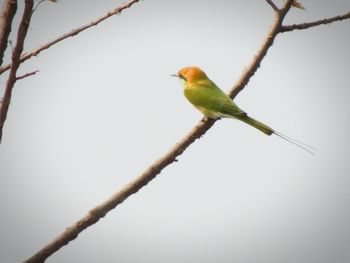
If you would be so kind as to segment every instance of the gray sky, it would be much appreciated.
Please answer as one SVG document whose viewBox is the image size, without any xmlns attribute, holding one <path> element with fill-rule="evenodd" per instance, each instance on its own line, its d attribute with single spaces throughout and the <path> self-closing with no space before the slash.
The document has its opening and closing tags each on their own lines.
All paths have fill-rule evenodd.
<svg viewBox="0 0 350 263">
<path fill-rule="evenodd" d="M 47 262 L 225 262 L 252 263 L 256 262 L 345 263 L 350 261 L 349 165 L 350 143 L 349 109 L 350 19 L 339 23 L 279 35 L 256 74 L 235 100 L 240 107 L 256 118 L 288 136 L 301 140 L 318 149 L 315 157 L 274 136 L 269 137 L 239 121 L 221 120 L 200 140 L 188 148 L 175 164 L 168 167 L 150 184 L 107 215 L 102 221 L 85 231 L 74 241 L 51 257 Z M 27 258 L 98 204 L 139 174 L 189 131 L 202 116 L 184 99 L 179 81 L 169 76 L 185 66 L 194 65 L 201 67 L 218 86 L 226 91 L 233 85 L 260 45 L 273 19 L 272 9 L 263 1 L 174 1 L 146 0 L 101 24 L 42 53 L 21 66 L 19 74 L 40 69 L 37 75 L 20 81 L 16 84 L 0 150 L 0 208 L 2 213 L 0 228 L 0 262 L 20 262 Z M 121 1 L 60 1 L 56 4 L 43 3 L 33 17 L 24 49 L 29 50 L 100 16 L 121 3 Z M 350 2 L 346 0 L 328 1 L 303 1 L 307 11 L 293 9 L 285 20 L 287 24 L 304 22 L 350 12 Z M 1 94 L 7 78 L 0 76 Z"/>
</svg>

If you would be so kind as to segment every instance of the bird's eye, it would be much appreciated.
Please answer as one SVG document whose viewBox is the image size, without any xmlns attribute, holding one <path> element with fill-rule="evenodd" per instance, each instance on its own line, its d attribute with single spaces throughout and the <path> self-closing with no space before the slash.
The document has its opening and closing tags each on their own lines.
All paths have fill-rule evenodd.
<svg viewBox="0 0 350 263">
<path fill-rule="evenodd" d="M 186 78 L 181 74 L 180 73 L 179 78 L 180 78 L 186 81 Z"/>
</svg>

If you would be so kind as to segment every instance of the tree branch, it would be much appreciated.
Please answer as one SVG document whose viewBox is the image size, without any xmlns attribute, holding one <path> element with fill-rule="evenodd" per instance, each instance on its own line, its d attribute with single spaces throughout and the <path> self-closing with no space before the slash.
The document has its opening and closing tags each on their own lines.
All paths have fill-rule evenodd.
<svg viewBox="0 0 350 263">
<path fill-rule="evenodd" d="M 292 6 L 296 8 L 298 8 L 302 10 L 305 10 L 305 7 L 300 3 L 296 0 L 294 2 L 293 0 Z"/>
<path fill-rule="evenodd" d="M 295 30 L 299 30 L 306 29 L 317 26 L 329 24 L 337 21 L 341 21 L 350 18 L 350 12 L 347 12 L 346 14 L 333 17 L 312 22 L 307 23 L 297 24 L 282 26 L 280 30 L 281 33 L 287 32 Z"/>
<path fill-rule="evenodd" d="M 272 0 L 266 0 L 266 1 L 272 8 L 275 12 L 279 12 L 279 9 L 276 5 Z"/>
<path fill-rule="evenodd" d="M 8 37 L 11 31 L 11 25 L 17 9 L 17 1 L 15 0 L 5 0 L 3 4 L 2 11 L 0 17 L 0 66 L 2 65 L 3 59 L 4 54 L 7 47 L 8 39 Z"/>
<path fill-rule="evenodd" d="M 176 161 L 176 157 L 180 155 L 193 141 L 199 138 L 212 126 L 215 121 L 213 120 L 201 121 L 181 140 L 165 154 L 151 165 L 140 175 L 126 185 L 118 192 L 117 192 L 108 199 L 91 210 L 82 218 L 70 227 L 66 228 L 64 232 L 58 236 L 30 258 L 23 263 L 32 263 L 43 262 L 52 254 L 76 238 L 83 230 L 97 222 L 107 214 L 111 210 L 121 203 L 131 195 L 139 191 L 142 187 L 146 185 L 160 173 L 163 168 Z"/>
<path fill-rule="evenodd" d="M 130 196 L 138 191 L 153 179 L 166 167 L 177 160 L 176 158 L 184 152 L 188 146 L 201 137 L 216 121 L 211 119 L 203 118 L 200 122 L 195 125 L 190 132 L 186 135 L 166 153 L 147 168 L 143 173 L 121 189 L 104 202 L 89 211 L 87 215 L 86 215 L 74 224 L 66 229 L 63 233 L 58 236 L 30 258 L 24 263 L 43 262 L 51 255 L 65 245 L 76 238 L 83 230 L 92 225 L 102 218 L 111 210 L 121 203 Z M 271 29 L 266 39 L 251 63 L 238 81 L 232 92 L 230 92 L 231 97 L 235 97 L 238 93 L 253 75 L 258 68 L 267 51 L 272 45 L 274 39 L 278 33 L 283 20 L 291 5 L 294 0 L 287 0 L 280 12 L 276 17 Z"/>
<path fill-rule="evenodd" d="M 40 71 L 37 70 L 35 71 L 29 72 L 23 75 L 16 77 L 16 81 L 19 80 L 23 79 L 30 76 L 34 75 Z"/>
<path fill-rule="evenodd" d="M 3 129 L 10 103 L 11 100 L 12 90 L 16 81 L 16 76 L 17 70 L 20 64 L 20 56 L 23 50 L 24 41 L 26 36 L 30 21 L 33 5 L 33 0 L 25 0 L 25 5 L 23 14 L 18 30 L 16 44 L 13 51 L 12 56 L 12 62 L 10 71 L 8 79 L 6 84 L 5 91 L 4 95 L 2 99 L 2 103 L 0 106 L 0 142 L 1 142 L 3 131 Z"/>
<path fill-rule="evenodd" d="M 32 57 L 37 55 L 43 51 L 60 42 L 70 37 L 72 37 L 76 35 L 89 28 L 97 25 L 103 21 L 114 15 L 119 14 L 125 9 L 129 8 L 130 7 L 134 4 L 140 1 L 141 0 L 131 0 L 115 8 L 107 13 L 103 16 L 89 23 L 78 28 L 74 29 L 69 32 L 64 34 L 49 42 L 36 48 L 31 51 L 27 53 L 25 53 L 20 57 L 20 61 L 21 63 L 27 60 Z M 0 67 L 0 74 L 1 74 L 6 71 L 11 67 L 11 63 L 2 67 Z"/>
<path fill-rule="evenodd" d="M 236 97 L 239 92 L 244 88 L 250 79 L 255 73 L 260 66 L 261 61 L 267 53 L 268 49 L 273 45 L 274 40 L 281 29 L 283 19 L 287 13 L 290 9 L 293 1 L 287 0 L 282 8 L 275 15 L 275 20 L 269 31 L 266 36 L 266 37 L 249 65 L 242 73 L 238 81 L 234 85 L 231 89 L 228 94 L 232 99 Z"/>
</svg>

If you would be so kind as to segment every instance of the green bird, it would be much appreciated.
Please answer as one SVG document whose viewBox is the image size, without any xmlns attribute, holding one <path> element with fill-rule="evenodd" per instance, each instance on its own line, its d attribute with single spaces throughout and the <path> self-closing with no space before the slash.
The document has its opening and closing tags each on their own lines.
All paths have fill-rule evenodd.
<svg viewBox="0 0 350 263">
<path fill-rule="evenodd" d="M 227 95 L 212 81 L 206 75 L 199 67 L 190 66 L 181 69 L 177 74 L 172 75 L 183 80 L 184 94 L 190 103 L 207 117 L 212 119 L 225 118 L 233 118 L 242 121 L 268 135 L 274 134 L 291 143 L 303 149 L 312 154 L 314 154 L 313 152 L 314 148 L 280 133 L 263 123 L 248 116 L 248 114 L 237 106 L 235 102 Z"/>
</svg>

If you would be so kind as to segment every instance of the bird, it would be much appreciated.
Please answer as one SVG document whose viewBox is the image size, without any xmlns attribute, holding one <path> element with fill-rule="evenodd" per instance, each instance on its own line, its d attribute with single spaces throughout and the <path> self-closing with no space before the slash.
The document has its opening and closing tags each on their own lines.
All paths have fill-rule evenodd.
<svg viewBox="0 0 350 263">
<path fill-rule="evenodd" d="M 196 66 L 188 66 L 179 70 L 177 74 L 170 75 L 180 79 L 182 83 L 184 95 L 191 104 L 205 116 L 210 119 L 231 118 L 239 120 L 257 129 L 267 135 L 271 135 L 274 134 L 283 139 L 289 142 L 314 155 L 314 148 L 300 141 L 294 139 L 279 132 L 278 132 L 267 125 L 251 117 L 243 110 L 211 80 L 207 76 L 203 70 Z"/>
</svg>

